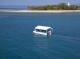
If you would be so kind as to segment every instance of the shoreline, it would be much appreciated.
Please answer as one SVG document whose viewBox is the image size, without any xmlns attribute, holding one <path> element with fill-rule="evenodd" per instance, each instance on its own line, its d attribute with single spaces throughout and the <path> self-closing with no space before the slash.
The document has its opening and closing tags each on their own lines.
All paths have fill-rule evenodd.
<svg viewBox="0 0 80 59">
<path fill-rule="evenodd" d="M 69 12 L 73 13 L 76 12 L 80 12 L 80 10 L 0 10 L 0 12 L 8 12 L 21 13 L 71 13 Z"/>
</svg>

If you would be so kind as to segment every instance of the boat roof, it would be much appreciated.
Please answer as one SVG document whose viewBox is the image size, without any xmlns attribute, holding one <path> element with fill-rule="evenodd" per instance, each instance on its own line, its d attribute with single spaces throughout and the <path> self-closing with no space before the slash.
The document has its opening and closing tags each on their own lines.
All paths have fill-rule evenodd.
<svg viewBox="0 0 80 59">
<path fill-rule="evenodd" d="M 52 27 L 45 26 L 41 26 L 39 25 L 35 27 L 35 29 L 39 29 L 46 30 L 50 29 Z"/>
</svg>

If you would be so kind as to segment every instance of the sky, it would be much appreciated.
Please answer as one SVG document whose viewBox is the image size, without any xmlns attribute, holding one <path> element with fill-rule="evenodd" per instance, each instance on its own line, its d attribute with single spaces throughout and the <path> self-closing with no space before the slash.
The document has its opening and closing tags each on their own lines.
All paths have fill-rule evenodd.
<svg viewBox="0 0 80 59">
<path fill-rule="evenodd" d="M 64 3 L 70 2 L 72 4 L 80 4 L 80 0 L 0 0 L 0 6 L 23 6 L 36 5 L 36 6 L 39 5 L 47 5 L 48 3 L 48 5 L 61 3 L 62 2 L 66 2 Z"/>
</svg>

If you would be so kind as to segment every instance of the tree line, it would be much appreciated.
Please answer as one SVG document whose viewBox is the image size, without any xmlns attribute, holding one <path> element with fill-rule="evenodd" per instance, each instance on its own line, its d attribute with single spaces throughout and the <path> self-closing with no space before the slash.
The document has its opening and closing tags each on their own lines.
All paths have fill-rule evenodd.
<svg viewBox="0 0 80 59">
<path fill-rule="evenodd" d="M 57 5 L 51 5 L 39 6 L 28 6 L 28 9 L 31 10 L 80 10 L 80 6 L 78 5 L 69 5 L 69 6 L 65 3 L 61 3 Z"/>
</svg>

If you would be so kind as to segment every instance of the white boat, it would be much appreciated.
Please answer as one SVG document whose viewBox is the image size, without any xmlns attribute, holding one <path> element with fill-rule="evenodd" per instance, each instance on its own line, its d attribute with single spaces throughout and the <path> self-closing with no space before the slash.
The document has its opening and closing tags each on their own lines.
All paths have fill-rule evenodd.
<svg viewBox="0 0 80 59">
<path fill-rule="evenodd" d="M 33 32 L 34 34 L 39 35 L 37 34 L 43 35 L 47 35 L 45 36 L 49 35 L 52 35 L 53 31 L 53 28 L 51 27 L 46 26 L 42 26 L 38 25 L 39 26 L 36 26 Z"/>
</svg>

